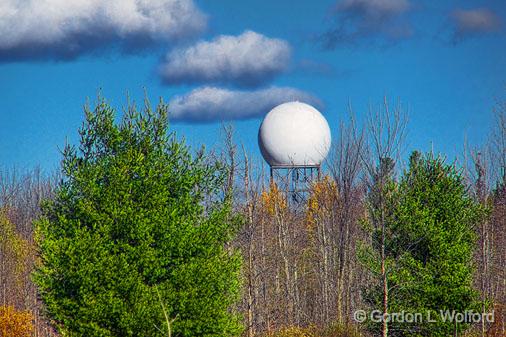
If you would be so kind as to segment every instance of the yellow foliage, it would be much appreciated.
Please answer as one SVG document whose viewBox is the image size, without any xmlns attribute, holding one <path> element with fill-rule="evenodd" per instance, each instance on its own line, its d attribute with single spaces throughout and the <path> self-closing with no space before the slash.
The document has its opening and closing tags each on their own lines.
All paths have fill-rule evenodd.
<svg viewBox="0 0 506 337">
<path fill-rule="evenodd" d="M 21 277 L 25 272 L 27 267 L 26 260 L 30 252 L 30 244 L 16 232 L 14 225 L 10 222 L 5 213 L 5 210 L 0 209 L 0 253 L 14 264 L 14 268 L 13 272 L 15 273 L 17 281 L 19 282 Z"/>
<path fill-rule="evenodd" d="M 328 203 L 333 201 L 338 196 L 338 192 L 337 185 L 327 174 L 324 178 L 318 181 L 311 186 L 310 195 L 307 202 L 306 223 L 307 221 L 308 228 L 311 232 L 314 227 L 318 218 L 322 216 L 326 217 L 325 216 L 324 212 Z M 328 209 L 332 209 L 332 207 L 327 207 Z"/>
<path fill-rule="evenodd" d="M 315 333 L 313 328 L 290 327 L 289 327 L 287 327 L 279 330 L 270 334 L 266 336 L 268 337 L 318 337 Z"/>
<path fill-rule="evenodd" d="M 314 326 L 303 328 L 295 326 L 283 328 L 268 334 L 264 337 L 357 337 L 364 336 L 357 327 L 352 325 L 339 324 L 335 324 L 324 328 L 318 328 Z"/>
<path fill-rule="evenodd" d="M 286 210 L 287 206 L 287 202 L 285 197 L 278 188 L 276 184 L 272 183 L 270 187 L 269 191 L 263 191 L 261 199 L 262 199 L 262 203 L 264 207 L 271 216 L 275 215 L 279 212 Z"/>
<path fill-rule="evenodd" d="M 0 306 L 0 337 L 29 337 L 32 335 L 33 327 L 33 318 L 32 314 L 28 311 L 16 311 L 13 306 Z"/>
</svg>

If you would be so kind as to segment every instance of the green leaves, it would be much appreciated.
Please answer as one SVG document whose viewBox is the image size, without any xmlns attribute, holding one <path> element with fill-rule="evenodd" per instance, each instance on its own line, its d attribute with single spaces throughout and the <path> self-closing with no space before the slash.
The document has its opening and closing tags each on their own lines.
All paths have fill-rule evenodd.
<svg viewBox="0 0 506 337">
<path fill-rule="evenodd" d="M 475 240 L 474 227 L 487 214 L 487 210 L 475 202 L 468 194 L 459 172 L 451 165 L 447 165 L 442 158 L 414 153 L 411 158 L 409 170 L 405 172 L 399 182 L 387 189 L 391 194 L 384 194 L 385 230 L 385 251 L 387 258 L 389 294 L 389 312 L 396 312 L 434 312 L 433 317 L 438 316 L 440 310 L 454 310 L 459 313 L 475 307 L 476 294 L 472 287 L 472 254 Z M 456 326 L 454 322 L 445 322 L 440 319 L 432 323 L 401 323 L 391 325 L 391 336 L 447 336 L 452 334 Z M 377 309 L 381 309 L 380 287 L 367 293 L 370 304 Z M 379 203 L 373 205 L 373 215 L 379 212 Z M 467 324 L 458 324 L 456 330 L 463 330 Z M 372 237 L 382 235 L 379 228 Z"/>
<path fill-rule="evenodd" d="M 129 106 L 122 121 L 116 125 L 114 110 L 100 97 L 97 106 L 92 110 L 85 108 L 85 121 L 80 131 L 80 144 L 78 148 L 65 146 L 62 163 L 63 177 L 55 198 L 44 206 L 43 216 L 37 223 L 38 241 L 41 259 L 35 278 L 49 314 L 63 332 L 76 336 L 161 336 L 166 319 L 159 303 L 157 288 L 170 317 L 179 317 L 172 325 L 172 336 L 233 336 L 241 330 L 238 318 L 228 310 L 236 300 L 240 289 L 239 280 L 240 260 L 236 254 L 225 250 L 224 245 L 232 239 L 238 224 L 228 202 L 222 202 L 219 189 L 224 173 L 214 165 L 208 164 L 204 156 L 192 156 L 189 148 L 172 134 L 168 134 L 167 106 L 161 102 L 154 112 L 147 101 L 142 112 L 138 112 L 133 106 Z M 204 205 L 204 196 L 211 201 Z"/>
</svg>

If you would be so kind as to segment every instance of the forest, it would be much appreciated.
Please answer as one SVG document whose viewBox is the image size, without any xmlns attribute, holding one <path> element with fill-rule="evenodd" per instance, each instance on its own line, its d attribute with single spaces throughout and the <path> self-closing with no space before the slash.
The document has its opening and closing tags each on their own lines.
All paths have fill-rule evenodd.
<svg viewBox="0 0 506 337">
<path fill-rule="evenodd" d="M 470 144 L 463 138 L 460 153 L 455 159 L 434 151 L 407 151 L 409 117 L 403 105 L 386 99 L 364 112 L 349 107 L 334 135 L 330 154 L 323 165 L 320 179 L 312 183 L 302 202 L 294 203 L 282 188 L 270 182 L 268 167 L 244 148 L 231 125 L 223 125 L 220 146 L 209 149 L 192 149 L 169 129 L 168 106 L 161 102 L 154 108 L 147 101 L 139 108 L 132 104 L 121 116 L 100 96 L 94 106 L 85 106 L 79 144 L 66 144 L 62 149 L 61 169 L 57 172 L 0 167 L 0 336 L 20 337 L 89 336 L 250 336 L 277 337 L 402 336 L 506 336 L 506 101 L 498 100 L 493 111 L 494 122 L 483 144 Z M 479 319 L 445 320 L 440 311 L 464 313 L 493 313 L 493 320 Z M 395 319 L 392 313 L 420 313 L 424 320 Z M 378 312 L 381 319 L 372 319 L 372 312 Z M 425 320 L 429 313 L 435 320 Z"/>
</svg>

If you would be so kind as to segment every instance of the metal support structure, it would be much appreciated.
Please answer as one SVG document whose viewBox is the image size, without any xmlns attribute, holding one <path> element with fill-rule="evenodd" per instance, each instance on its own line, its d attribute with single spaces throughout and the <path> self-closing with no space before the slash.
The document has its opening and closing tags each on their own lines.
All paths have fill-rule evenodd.
<svg viewBox="0 0 506 337">
<path fill-rule="evenodd" d="M 305 202 L 308 197 L 312 183 L 320 179 L 320 165 L 295 165 L 291 166 L 279 165 L 270 167 L 270 182 L 276 184 L 280 191 L 284 193 L 289 204 L 294 205 L 298 205 Z"/>
</svg>

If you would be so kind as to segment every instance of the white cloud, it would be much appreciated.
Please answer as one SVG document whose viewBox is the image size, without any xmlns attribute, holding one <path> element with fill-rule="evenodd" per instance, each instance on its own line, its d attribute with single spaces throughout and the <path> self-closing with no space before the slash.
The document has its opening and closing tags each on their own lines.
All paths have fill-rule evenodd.
<svg viewBox="0 0 506 337">
<path fill-rule="evenodd" d="M 158 41 L 172 41 L 192 35 L 203 30 L 207 23 L 207 18 L 194 4 L 192 0 L 0 0 L 0 60 L 10 60 L 51 58 L 62 59 L 75 57 L 83 53 L 111 46 L 118 46 L 122 48 L 135 48 Z"/>
<path fill-rule="evenodd" d="M 200 42 L 188 48 L 174 50 L 167 55 L 165 61 L 160 67 L 160 74 L 164 82 L 169 84 L 196 83 L 232 83 L 245 87 L 257 86 L 267 82 L 280 73 L 286 70 L 289 64 L 291 51 L 288 43 L 283 40 L 270 38 L 251 31 L 247 31 L 238 36 L 221 35 L 209 42 Z"/>
<path fill-rule="evenodd" d="M 203 123 L 219 121 L 238 120 L 259 117 L 271 110 L 275 106 L 284 102 L 297 100 L 320 107 L 322 106 L 321 100 L 303 91 L 297 89 L 285 87 L 273 87 L 265 89 L 253 91 L 234 91 L 213 87 L 198 88 L 183 96 L 177 96 L 172 99 L 169 104 L 170 117 L 172 121 L 179 121 Z"/>
<path fill-rule="evenodd" d="M 477 8 L 468 10 L 458 9 L 452 12 L 451 15 L 454 25 L 454 40 L 457 41 L 469 36 L 478 34 L 495 32 L 499 30 L 501 23 L 500 18 L 490 10 L 485 8 Z"/>
</svg>

